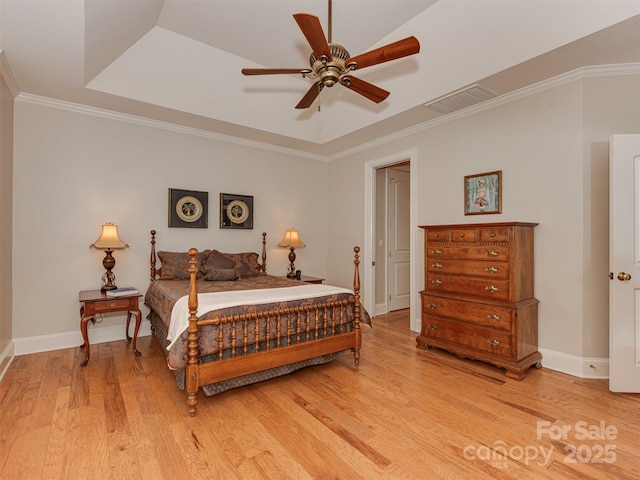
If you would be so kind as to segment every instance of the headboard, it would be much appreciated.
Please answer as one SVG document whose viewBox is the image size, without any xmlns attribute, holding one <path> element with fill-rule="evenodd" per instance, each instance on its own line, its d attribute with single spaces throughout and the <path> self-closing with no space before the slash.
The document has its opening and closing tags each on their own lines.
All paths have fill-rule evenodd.
<svg viewBox="0 0 640 480">
<path fill-rule="evenodd" d="M 155 245 L 156 243 L 156 230 L 151 230 L 150 233 L 151 237 L 150 242 L 151 246 L 150 261 L 150 281 L 154 282 L 153 281 L 161 275 L 162 268 L 156 268 L 157 258 Z M 267 257 L 266 250 L 266 232 L 262 232 L 262 252 L 261 256 L 262 264 L 259 263 L 259 268 L 262 273 L 266 273 L 266 261 Z"/>
</svg>

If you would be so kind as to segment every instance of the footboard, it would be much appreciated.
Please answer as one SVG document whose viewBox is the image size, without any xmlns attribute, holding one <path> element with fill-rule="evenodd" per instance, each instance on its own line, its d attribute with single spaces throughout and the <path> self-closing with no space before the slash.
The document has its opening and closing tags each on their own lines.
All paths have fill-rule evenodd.
<svg viewBox="0 0 640 480">
<path fill-rule="evenodd" d="M 223 315 L 198 321 L 198 304 L 196 279 L 198 250 L 194 249 L 189 250 L 190 260 L 189 320 L 185 387 L 187 391 L 190 416 L 195 416 L 198 392 L 201 386 L 242 376 L 345 350 L 353 350 L 356 369 L 359 365 L 361 341 L 361 321 L 359 265 L 359 247 L 354 247 L 354 295 L 344 300 L 305 304 L 298 306 L 257 311 L 238 315 Z M 213 362 L 201 363 L 198 355 L 200 326 L 217 325 L 219 338 L 218 358 Z M 231 349 L 223 349 L 224 332 L 231 332 Z M 242 332 L 242 338 L 236 339 L 236 332 Z"/>
</svg>

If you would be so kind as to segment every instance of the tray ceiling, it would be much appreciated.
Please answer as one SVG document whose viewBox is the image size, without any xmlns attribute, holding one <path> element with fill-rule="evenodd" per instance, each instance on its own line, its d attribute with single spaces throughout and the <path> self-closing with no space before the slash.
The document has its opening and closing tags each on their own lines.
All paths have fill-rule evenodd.
<svg viewBox="0 0 640 480">
<path fill-rule="evenodd" d="M 377 105 L 339 85 L 322 91 L 316 103 L 306 111 L 293 108 L 308 89 L 311 81 L 294 75 L 243 77 L 240 72 L 243 67 L 307 68 L 310 48 L 291 15 L 301 12 L 318 15 L 327 33 L 327 2 L 310 0 L 128 0 L 46 0 L 36 1 L 0 0 L 0 46 L 22 94 L 122 113 L 321 155 L 331 154 L 445 114 L 423 105 L 475 84 L 498 96 L 584 66 L 640 62 L 640 3 L 629 1 L 591 1 L 553 2 L 534 0 L 511 2 L 488 0 L 333 0 L 332 40 L 345 46 L 352 56 L 414 34 L 421 41 L 420 54 L 354 72 L 356 76 L 392 92 L 387 100 Z"/>
</svg>

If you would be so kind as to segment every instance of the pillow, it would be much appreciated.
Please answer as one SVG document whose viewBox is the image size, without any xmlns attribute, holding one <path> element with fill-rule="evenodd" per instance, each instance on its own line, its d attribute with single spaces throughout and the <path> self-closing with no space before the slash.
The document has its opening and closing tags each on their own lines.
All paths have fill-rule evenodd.
<svg viewBox="0 0 640 480">
<path fill-rule="evenodd" d="M 243 253 L 233 253 L 235 254 L 226 253 L 223 255 L 233 260 L 236 273 L 240 278 L 245 277 L 251 277 L 261 275 L 263 274 L 258 263 L 258 254 L 251 252 L 245 252 Z"/>
<path fill-rule="evenodd" d="M 238 277 L 235 269 L 216 269 L 214 268 L 208 269 L 205 267 L 206 271 L 203 278 L 204 280 L 215 281 L 235 281 Z"/>
<path fill-rule="evenodd" d="M 189 262 L 191 258 L 187 252 L 172 252 L 160 251 L 157 254 L 161 261 L 161 279 L 189 279 Z M 196 278 L 202 278 L 201 266 L 207 259 L 211 252 L 210 250 L 205 250 L 198 253 L 196 257 L 196 266 L 197 270 Z"/>
<path fill-rule="evenodd" d="M 230 258 L 226 255 L 216 250 L 211 250 L 206 262 L 204 262 L 201 268 L 204 274 L 206 268 L 208 270 L 215 269 L 233 269 L 235 264 L 234 260 Z"/>
<path fill-rule="evenodd" d="M 202 275 L 205 280 L 215 281 L 218 280 L 236 280 L 238 276 L 234 269 L 234 261 L 227 256 L 216 250 L 212 250 L 206 261 L 202 265 L 200 269 Z"/>
</svg>

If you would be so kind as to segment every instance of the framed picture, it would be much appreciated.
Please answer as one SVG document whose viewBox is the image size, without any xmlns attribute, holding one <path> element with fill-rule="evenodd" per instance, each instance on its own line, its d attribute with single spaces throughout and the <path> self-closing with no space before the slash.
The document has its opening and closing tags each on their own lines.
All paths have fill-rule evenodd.
<svg viewBox="0 0 640 480">
<path fill-rule="evenodd" d="M 465 204 L 464 211 L 465 215 L 488 214 L 497 214 L 501 213 L 502 203 L 502 171 L 493 171 L 464 177 L 464 198 Z"/>
<path fill-rule="evenodd" d="M 234 194 L 220 193 L 220 228 L 243 229 L 253 229 L 253 196 L 240 195 Z"/>
<path fill-rule="evenodd" d="M 168 197 L 169 201 L 168 210 L 168 227 L 181 227 L 204 228 L 208 228 L 208 192 L 185 190 L 169 188 Z"/>
</svg>

